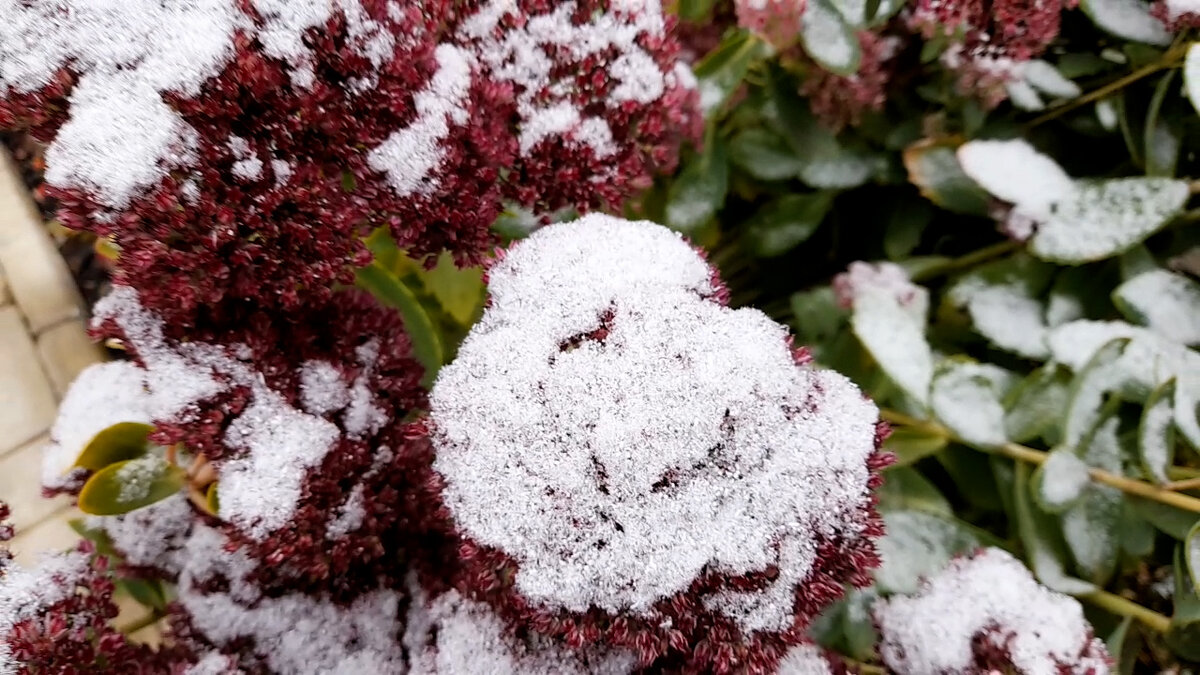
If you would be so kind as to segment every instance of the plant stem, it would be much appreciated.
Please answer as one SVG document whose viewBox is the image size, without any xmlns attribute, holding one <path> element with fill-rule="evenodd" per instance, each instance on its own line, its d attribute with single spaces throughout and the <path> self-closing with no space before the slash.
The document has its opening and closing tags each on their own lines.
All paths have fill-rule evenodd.
<svg viewBox="0 0 1200 675">
<path fill-rule="evenodd" d="M 983 248 L 922 271 L 913 277 L 913 281 L 924 281 L 960 270 L 969 268 L 1019 249 L 1023 245 L 1020 241 L 1006 240 Z"/>
<path fill-rule="evenodd" d="M 1107 96 L 1137 81 L 1162 70 L 1176 66 L 1182 52 L 1172 49 L 1165 53 L 1159 61 L 1144 66 L 1099 88 L 1078 97 L 1036 118 L 1027 124 L 1026 128 L 1032 128 L 1057 118 L 1079 107 Z"/>
<path fill-rule="evenodd" d="M 935 421 L 923 420 L 888 409 L 881 409 L 880 416 L 887 422 L 924 430 L 935 435 L 940 435 L 957 443 L 970 446 L 980 451 L 1004 456 L 1036 465 L 1044 463 L 1048 457 L 1048 453 L 1011 442 L 993 447 L 985 447 L 973 446 L 954 434 L 950 429 Z M 1129 478 L 1096 468 L 1089 468 L 1089 474 L 1092 481 L 1113 487 L 1127 493 L 1169 505 L 1183 510 L 1200 513 L 1200 499 L 1186 495 L 1143 481 Z"/>
<path fill-rule="evenodd" d="M 118 628 L 121 633 L 125 635 L 130 635 L 139 631 L 158 622 L 164 616 L 157 610 L 152 610 L 144 616 L 125 625 Z"/>
<path fill-rule="evenodd" d="M 1164 490 L 1179 491 L 1191 489 L 1200 489 L 1200 477 L 1194 477 L 1186 479 L 1173 481 L 1162 486 Z"/>
<path fill-rule="evenodd" d="M 1165 633 L 1169 629 L 1171 621 L 1169 617 L 1149 609 L 1118 595 L 1102 590 L 1096 590 L 1076 597 L 1119 616 L 1131 617 L 1139 621 L 1149 628 L 1159 633 Z"/>
</svg>

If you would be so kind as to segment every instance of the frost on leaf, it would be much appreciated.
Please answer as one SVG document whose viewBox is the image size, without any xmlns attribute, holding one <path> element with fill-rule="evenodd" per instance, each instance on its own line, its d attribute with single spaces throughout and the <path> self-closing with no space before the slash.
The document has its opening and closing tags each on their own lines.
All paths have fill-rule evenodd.
<svg viewBox="0 0 1200 675">
<path fill-rule="evenodd" d="M 1019 561 L 1000 549 L 987 548 L 968 558 L 956 558 L 937 574 L 923 583 L 917 594 L 878 601 L 873 612 L 881 634 L 880 655 L 890 670 L 901 673 L 955 673 L 977 675 L 998 671 L 1032 675 L 1056 673 L 1075 675 L 1106 675 L 1111 671 L 1103 642 L 1094 636 L 1077 600 L 1040 586 Z"/>
<path fill-rule="evenodd" d="M 410 655 L 409 675 L 449 675 L 459 673 L 494 673 L 498 675 L 625 675 L 636 671 L 637 659 L 634 652 L 622 649 L 591 648 L 572 650 L 535 634 L 523 638 L 511 633 L 502 618 L 486 605 L 465 598 L 452 589 L 431 599 L 417 585 L 411 585 L 412 598 L 402 642 Z"/>
<path fill-rule="evenodd" d="M 1076 502 L 1091 482 L 1089 471 L 1090 467 L 1069 448 L 1060 448 L 1050 453 L 1046 461 L 1040 468 L 1040 482 L 1038 486 L 1040 501 L 1043 506 L 1052 511 L 1058 511 Z"/>
<path fill-rule="evenodd" d="M 1109 257 L 1125 251 L 1160 229 L 1181 209 L 1189 194 L 1187 182 L 1165 178 L 1131 178 L 1104 180 L 1073 180 L 1050 158 L 1038 152 L 1023 139 L 1007 141 L 970 141 L 959 148 L 958 157 L 964 171 L 995 197 L 1013 206 L 1008 220 L 1027 221 L 1032 229 L 1030 251 L 1039 258 L 1066 264 L 1078 264 Z"/>
<path fill-rule="evenodd" d="M 1015 378 L 1011 372 L 989 364 L 947 361 L 940 364 L 932 382 L 930 397 L 930 405 L 936 417 L 967 443 L 988 447 L 1003 444 L 1007 439 L 1005 424 L 1005 410 L 1002 404 L 1003 397 L 1015 385 Z"/>
<path fill-rule="evenodd" d="M 1028 358 L 1043 359 L 1049 355 L 1044 341 L 1046 329 L 1045 308 L 1041 299 L 1050 281 L 1052 267 L 1022 256 L 999 261 L 983 266 L 959 279 L 950 290 L 949 297 L 952 302 L 965 307 L 976 330 L 996 346 Z"/>
<path fill-rule="evenodd" d="M 873 533 L 868 493 L 878 410 L 842 375 L 797 365 L 782 328 L 754 309 L 730 309 L 715 301 L 721 290 L 705 261 L 676 234 L 659 226 L 594 215 L 572 223 L 549 226 L 514 246 L 490 272 L 492 304 L 464 342 L 455 361 L 441 370 L 430 398 L 437 471 L 444 479 L 443 499 L 463 536 L 514 561 L 514 590 L 536 606 L 578 613 L 594 608 L 657 626 L 681 607 L 710 614 L 744 633 L 786 631 L 807 612 L 804 597 L 824 574 L 823 546 L 836 539 L 844 551 L 859 549 Z M 753 586 L 712 585 L 690 601 L 670 604 L 708 575 L 760 578 Z"/>
<path fill-rule="evenodd" d="M 801 644 L 789 649 L 780 663 L 776 675 L 839 675 L 846 672 L 845 668 L 839 663 L 832 662 L 819 647 L 813 644 Z"/>
<path fill-rule="evenodd" d="M 1200 284 L 1183 275 L 1163 270 L 1151 270 L 1138 275 L 1124 282 L 1113 291 L 1113 299 L 1130 320 L 1140 323 L 1169 340 L 1188 345 L 1200 345 Z"/>
<path fill-rule="evenodd" d="M 886 511 L 883 515 L 886 534 L 879 542 L 878 546 L 882 562 L 873 574 L 880 591 L 891 593 L 915 593 L 921 580 L 934 574 L 955 556 L 976 549 L 980 544 L 977 537 L 960 523 L 943 516 L 916 510 Z"/>
<path fill-rule="evenodd" d="M 917 402 L 925 403 L 928 399 L 929 385 L 933 375 L 933 355 L 924 335 L 929 299 L 927 290 L 911 282 L 903 269 L 892 263 L 877 263 L 853 262 L 847 271 L 834 278 L 833 286 L 840 304 L 853 310 L 851 323 L 855 334 L 888 376 Z"/>
</svg>

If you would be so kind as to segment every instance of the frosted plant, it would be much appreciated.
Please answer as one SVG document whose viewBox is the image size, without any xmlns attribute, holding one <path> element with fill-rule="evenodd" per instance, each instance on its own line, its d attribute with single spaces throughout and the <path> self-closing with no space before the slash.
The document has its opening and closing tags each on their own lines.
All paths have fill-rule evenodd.
<svg viewBox="0 0 1200 675">
<path fill-rule="evenodd" d="M 786 330 L 756 310 L 723 307 L 715 273 L 679 235 L 656 225 L 596 215 L 543 229 L 511 248 L 488 273 L 492 304 L 464 342 L 455 361 L 441 370 L 430 399 L 436 472 L 453 525 L 462 537 L 463 583 L 508 615 L 574 644 L 600 642 L 635 648 L 644 664 L 665 653 L 695 668 L 772 665 L 818 610 L 840 594 L 841 582 L 866 583 L 865 570 L 878 562 L 871 541 L 880 531 L 869 493 L 879 465 L 877 411 L 844 376 L 801 365 L 788 345 Z"/>
<path fill-rule="evenodd" d="M 763 35 L 774 45 L 781 47 L 789 46 L 797 40 L 802 28 L 802 17 L 807 4 L 807 0 L 736 0 L 735 5 L 739 25 Z"/>
<path fill-rule="evenodd" d="M 1019 561 L 1000 549 L 983 549 L 971 557 L 952 560 L 945 569 L 923 582 L 917 594 L 878 601 L 873 613 L 881 635 L 880 654 L 887 667 L 898 673 L 956 673 L 966 675 L 1010 671 L 1024 675 L 1108 675 L 1111 665 L 1102 640 L 1095 638 L 1077 600 L 1040 586 Z"/>
</svg>

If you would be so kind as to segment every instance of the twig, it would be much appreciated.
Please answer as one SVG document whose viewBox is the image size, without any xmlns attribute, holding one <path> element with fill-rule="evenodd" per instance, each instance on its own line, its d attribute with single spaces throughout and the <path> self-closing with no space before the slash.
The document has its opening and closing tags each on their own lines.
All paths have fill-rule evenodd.
<svg viewBox="0 0 1200 675">
<path fill-rule="evenodd" d="M 997 243 L 921 271 L 913 276 L 913 281 L 924 281 L 960 270 L 967 269 L 1001 256 L 1018 249 L 1022 246 L 1021 242 L 1009 240 Z"/>
<path fill-rule="evenodd" d="M 882 419 L 891 423 L 925 430 L 953 441 L 987 453 L 997 454 L 1036 465 L 1040 465 L 1048 459 L 1048 453 L 1011 442 L 993 447 L 985 447 L 973 446 L 954 434 L 950 429 L 935 421 L 923 420 L 888 409 L 882 409 L 880 414 Z M 1089 468 L 1089 475 L 1093 481 L 1116 488 L 1124 492 L 1196 513 L 1200 513 L 1200 499 L 1186 495 L 1143 481 L 1129 478 L 1096 468 Z"/>
<path fill-rule="evenodd" d="M 1097 590 L 1079 595 L 1077 597 L 1109 612 L 1121 616 L 1132 617 L 1158 633 L 1164 633 L 1168 631 L 1171 622 L 1170 618 L 1166 616 L 1120 596 L 1103 590 Z"/>
<path fill-rule="evenodd" d="M 1181 53 L 1173 49 L 1164 54 L 1162 59 L 1154 63 L 1148 64 L 1095 90 L 1082 95 L 1036 118 L 1027 124 L 1026 128 L 1032 128 L 1053 120 L 1077 108 L 1105 97 L 1135 82 L 1160 71 L 1177 65 Z"/>
<path fill-rule="evenodd" d="M 1167 483 L 1162 486 L 1163 490 L 1178 491 L 1193 489 L 1200 489 L 1200 477 L 1193 477 L 1188 479 L 1178 480 Z"/>
</svg>

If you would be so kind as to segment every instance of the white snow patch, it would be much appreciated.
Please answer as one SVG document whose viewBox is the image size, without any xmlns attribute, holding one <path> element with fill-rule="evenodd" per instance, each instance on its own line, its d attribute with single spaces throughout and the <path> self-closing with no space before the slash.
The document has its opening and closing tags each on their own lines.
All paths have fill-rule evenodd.
<svg viewBox="0 0 1200 675">
<path fill-rule="evenodd" d="M 811 570 L 818 536 L 856 537 L 866 502 L 867 458 L 873 450 L 877 411 L 849 381 L 837 374 L 797 367 L 785 342 L 786 331 L 756 310 L 732 310 L 705 299 L 714 292 L 708 266 L 679 236 L 659 226 L 597 215 L 541 229 L 514 247 L 490 272 L 492 305 L 461 346 L 457 359 L 441 370 L 430 399 L 438 452 L 435 468 L 447 479 L 446 502 L 463 533 L 518 560 L 517 589 L 535 602 L 578 612 L 592 606 L 647 615 L 655 602 L 685 590 L 705 568 L 735 575 L 778 565 L 779 577 L 758 593 L 729 592 L 708 599 L 714 609 L 728 614 L 747 630 L 778 630 L 791 621 L 795 589 Z M 587 337 L 599 328 L 607 335 Z"/>
<path fill-rule="evenodd" d="M 80 373 L 70 387 L 59 407 L 58 414 L 51 430 L 51 442 L 43 449 L 42 472 L 42 485 L 46 487 L 63 487 L 68 481 L 64 480 L 83 450 L 100 431 L 121 422 L 150 423 L 152 418 L 149 412 L 144 371 L 131 362 L 115 361 L 90 366 Z"/>
<path fill-rule="evenodd" d="M 931 381 L 930 405 L 937 417 L 967 443 L 987 447 L 999 446 L 1007 441 L 1005 425 L 1005 411 L 1002 401 L 1004 394 L 1015 384 L 1015 376 L 1010 372 L 990 364 L 944 361 Z"/>
<path fill-rule="evenodd" d="M 463 125 L 467 120 L 467 105 L 471 79 L 471 66 L 465 51 L 450 45 L 439 45 L 435 54 L 439 68 L 424 90 L 416 94 L 414 99 L 417 117 L 410 125 L 393 133 L 368 155 L 368 163 L 374 170 L 387 174 L 389 183 L 397 194 L 403 197 L 415 194 L 427 195 L 438 187 L 436 171 L 441 165 L 444 153 L 440 146 L 450 137 L 451 125 Z"/>
<path fill-rule="evenodd" d="M 180 493 L 161 501 L 119 516 L 94 516 L 87 518 L 86 523 L 89 528 L 102 528 L 126 563 L 133 566 L 155 568 L 171 576 L 177 575 L 186 561 L 182 555 L 183 549 L 191 532 L 194 514 L 186 496 Z"/>
<path fill-rule="evenodd" d="M 139 501 L 147 498 L 151 492 L 155 480 L 163 474 L 169 465 L 164 458 L 155 453 L 149 453 L 141 457 L 124 463 L 116 472 L 114 477 L 120 484 L 120 489 L 116 499 L 118 503 L 127 504 Z"/>
<path fill-rule="evenodd" d="M 1169 481 L 1168 471 L 1174 454 L 1173 439 L 1174 410 L 1171 398 L 1161 397 L 1143 409 L 1143 414 L 1138 432 L 1138 446 L 1144 468 L 1157 483 L 1165 483 Z"/>
<path fill-rule="evenodd" d="M 366 515 L 364 507 L 364 489 L 362 485 L 356 485 L 352 490 L 348 498 L 339 509 L 336 516 L 327 527 L 326 537 L 331 540 L 340 538 L 360 528 Z"/>
<path fill-rule="evenodd" d="M 818 646 L 811 644 L 803 644 L 789 648 L 778 667 L 777 675 L 832 675 L 833 672 L 828 661 Z"/>
<path fill-rule="evenodd" d="M 1200 284 L 1183 275 L 1163 270 L 1151 270 L 1127 280 L 1114 290 L 1113 297 L 1153 331 L 1172 341 L 1190 345 L 1200 344 Z"/>
<path fill-rule="evenodd" d="M 882 638 L 879 650 L 884 663 L 894 671 L 905 673 L 931 673 L 968 672 L 972 665 L 973 642 L 978 636 L 1010 655 L 1016 671 L 1028 675 L 1051 675 L 1059 673 L 1106 675 L 1109 671 L 1102 642 L 1092 636 L 1078 601 L 1038 585 L 1020 562 L 1000 549 L 989 548 L 970 558 L 955 559 L 941 572 L 924 583 L 917 595 L 879 601 L 873 610 Z"/>
<path fill-rule="evenodd" d="M 411 655 L 410 675 L 445 675 L 486 672 L 492 675 L 624 675 L 636 671 L 637 659 L 633 652 L 625 650 L 602 651 L 596 648 L 573 650 L 532 634 L 527 641 L 512 635 L 506 623 L 487 606 L 464 598 L 452 589 L 431 600 L 414 584 L 410 584 L 413 594 L 412 606 L 408 615 L 403 643 Z"/>
<path fill-rule="evenodd" d="M 75 551 L 64 553 L 43 555 L 33 567 L 25 568 L 10 562 L 0 566 L 0 637 L 7 637 L 15 625 L 36 616 L 45 609 L 68 598 L 76 593 L 75 585 L 89 570 L 88 556 Z M 6 640 L 0 640 L 0 673 L 16 675 L 24 669 L 17 669 L 21 664 L 16 661 Z"/>
<path fill-rule="evenodd" d="M 1076 190 L 1073 181 L 1054 160 L 1038 151 L 1026 141 L 1018 139 L 1009 141 L 981 140 L 967 142 L 958 148 L 957 156 L 964 173 L 998 199 L 1018 205 L 1023 213 L 1037 220 L 1043 220 L 1051 214 L 1051 205 L 1068 197 Z"/>
<path fill-rule="evenodd" d="M 312 360 L 305 363 L 300 370 L 301 402 L 307 412 L 317 415 L 325 415 L 345 408 L 350 400 L 350 392 L 337 368 L 327 361 Z"/>
<path fill-rule="evenodd" d="M 1071 449 L 1064 448 L 1053 451 L 1041 468 L 1040 498 L 1043 504 L 1052 509 L 1063 508 L 1078 500 L 1087 486 L 1091 483 L 1089 466 L 1078 457 Z"/>
</svg>

